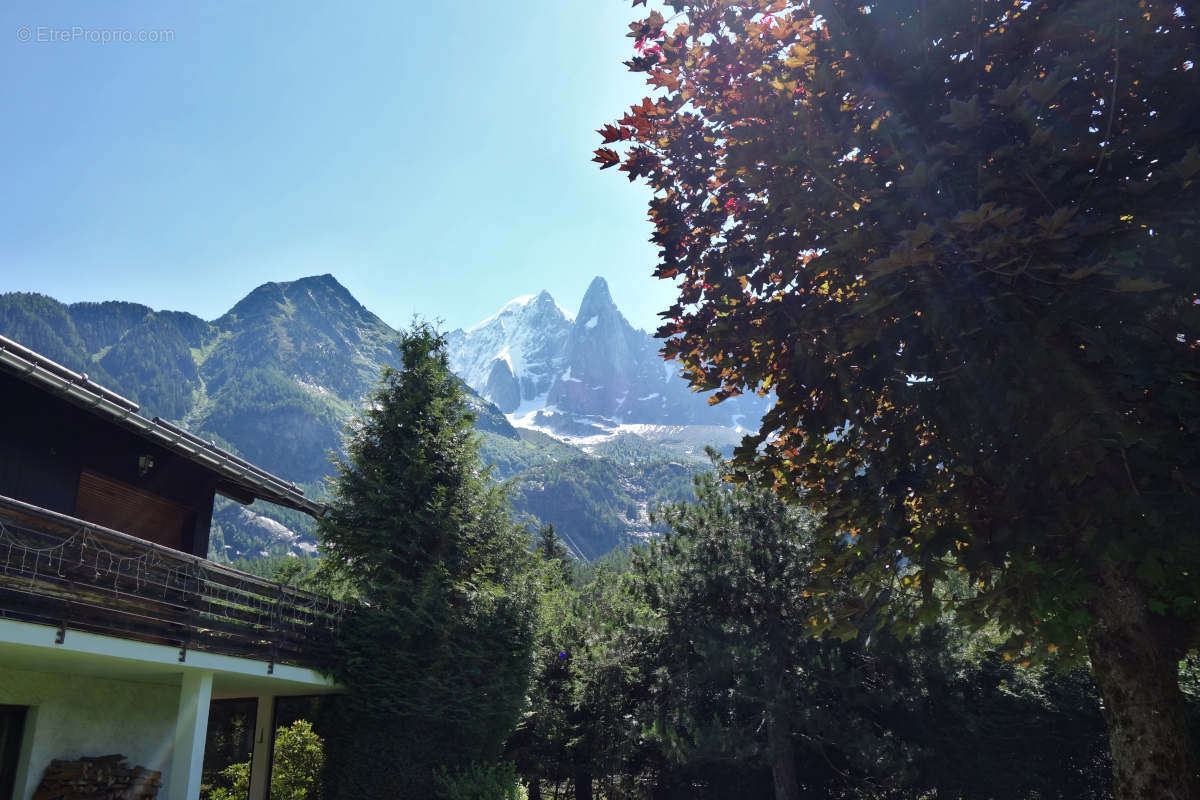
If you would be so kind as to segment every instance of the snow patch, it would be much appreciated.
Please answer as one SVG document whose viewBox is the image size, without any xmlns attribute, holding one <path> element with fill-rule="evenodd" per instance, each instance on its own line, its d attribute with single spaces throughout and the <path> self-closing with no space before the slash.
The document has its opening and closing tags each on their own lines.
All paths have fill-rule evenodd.
<svg viewBox="0 0 1200 800">
<path fill-rule="evenodd" d="M 331 393 L 329 389 L 313 382 L 304 379 L 298 376 L 293 379 L 299 386 L 310 393 L 320 395 L 330 395 Z"/>
<path fill-rule="evenodd" d="M 536 410 L 519 418 L 509 415 L 510 422 L 517 427 L 538 431 L 589 453 L 593 453 L 598 446 L 623 435 L 635 435 L 653 444 L 658 444 L 692 453 L 701 453 L 706 445 L 725 446 L 737 444 L 741 438 L 741 433 L 732 431 L 728 427 L 708 425 L 667 425 L 636 423 L 622 423 L 596 417 L 580 418 L 563 414 L 550 406 L 540 419 Z M 586 435 L 575 435 L 562 432 L 555 427 L 541 422 L 554 414 L 561 415 L 565 421 L 583 423 L 599 432 Z"/>
<path fill-rule="evenodd" d="M 585 328 L 592 329 L 596 327 L 598 323 L 599 319 L 598 315 L 593 315 L 585 324 Z"/>
<path fill-rule="evenodd" d="M 540 411 L 558 411 L 552 407 L 546 405 L 548 392 L 530 399 L 522 401 L 516 410 L 505 416 L 514 427 L 533 428 L 532 420 Z"/>
</svg>

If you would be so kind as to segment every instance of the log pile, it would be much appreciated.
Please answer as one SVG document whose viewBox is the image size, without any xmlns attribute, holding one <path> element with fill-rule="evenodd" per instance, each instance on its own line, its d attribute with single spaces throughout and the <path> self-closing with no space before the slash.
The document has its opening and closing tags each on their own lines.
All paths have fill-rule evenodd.
<svg viewBox="0 0 1200 800">
<path fill-rule="evenodd" d="M 139 767 L 131 767 L 123 755 L 110 755 L 99 757 L 83 758 L 74 761 L 54 760 L 48 768 L 39 787 L 31 800 L 155 800 L 162 783 L 161 772 Z"/>
</svg>

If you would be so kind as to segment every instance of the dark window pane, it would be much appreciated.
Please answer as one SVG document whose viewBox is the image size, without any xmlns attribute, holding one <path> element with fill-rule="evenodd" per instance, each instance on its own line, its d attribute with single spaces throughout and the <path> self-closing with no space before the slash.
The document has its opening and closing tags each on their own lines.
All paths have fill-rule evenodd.
<svg viewBox="0 0 1200 800">
<path fill-rule="evenodd" d="M 0 800 L 11 800 L 14 796 L 14 784 L 27 710 L 25 706 L 0 705 Z"/>
<path fill-rule="evenodd" d="M 221 787 L 232 791 L 236 796 L 244 798 L 248 796 L 250 766 L 257 710 L 257 699 L 215 700 L 211 702 L 204 755 L 202 785 L 210 787 Z"/>
</svg>

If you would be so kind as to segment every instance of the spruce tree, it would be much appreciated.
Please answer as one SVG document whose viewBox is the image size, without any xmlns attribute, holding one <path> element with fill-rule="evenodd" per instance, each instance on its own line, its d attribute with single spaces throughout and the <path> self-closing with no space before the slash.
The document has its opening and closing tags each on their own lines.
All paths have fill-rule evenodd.
<svg viewBox="0 0 1200 800">
<path fill-rule="evenodd" d="M 535 550 L 540 559 L 550 565 L 557 567 L 557 572 L 564 584 L 570 581 L 573 559 L 570 551 L 556 532 L 555 526 L 551 523 L 545 523 L 538 528 Z"/>
<path fill-rule="evenodd" d="M 344 735 L 331 737 L 329 785 L 331 797 L 436 797 L 435 772 L 496 761 L 523 708 L 532 636 L 534 596 L 527 539 L 510 518 L 506 494 L 479 464 L 477 439 L 462 385 L 449 370 L 442 337 L 428 325 L 418 323 L 401 336 L 399 369 L 385 369 L 381 385 L 352 424 L 344 458 L 337 461 L 337 476 L 331 480 L 332 507 L 319 526 L 325 553 L 355 585 L 363 602 L 344 623 L 340 656 L 332 671 L 348 691 L 336 714 Z"/>
</svg>

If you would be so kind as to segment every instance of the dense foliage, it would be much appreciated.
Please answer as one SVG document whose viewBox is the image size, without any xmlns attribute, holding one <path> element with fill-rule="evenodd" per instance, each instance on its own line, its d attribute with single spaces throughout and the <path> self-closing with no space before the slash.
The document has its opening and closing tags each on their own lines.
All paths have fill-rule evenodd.
<svg viewBox="0 0 1200 800">
<path fill-rule="evenodd" d="M 87 373 L 96 382 L 105 383 L 111 378 L 102 368 L 95 365 L 89 356 L 91 352 L 66 305 L 44 295 L 29 293 L 7 293 L 0 296 L 0 333 L 76 371 Z"/>
<path fill-rule="evenodd" d="M 1200 110 L 1186 99 L 1200 94 L 1200 31 L 1192 5 L 1158 0 L 923 0 L 865 4 L 838 0 L 674 0 L 630 26 L 637 54 L 628 64 L 659 91 L 601 132 L 607 143 L 629 141 L 624 154 L 601 147 L 595 160 L 648 182 L 661 277 L 679 281 L 680 295 L 659 332 L 697 386 L 727 397 L 746 391 L 774 392 L 778 402 L 736 456 L 740 467 L 757 466 L 784 495 L 799 495 L 823 512 L 818 558 L 826 588 L 848 578 L 856 589 L 812 627 L 850 636 L 886 604 L 911 627 L 949 610 L 969 626 L 999 625 L 1010 657 L 1089 659 L 1105 702 L 1119 796 L 1181 798 L 1197 794 L 1176 677 L 1178 660 L 1200 641 L 1200 602 L 1195 589 L 1200 560 L 1200 434 L 1195 405 L 1200 372 L 1200 288 L 1194 263 L 1200 222 Z"/>
<path fill-rule="evenodd" d="M 147 405 L 146 413 L 170 419 L 181 419 L 192 407 L 195 395 L 201 387 L 199 370 L 192 356 L 192 345 L 186 334 L 195 332 L 191 323 L 200 322 L 208 339 L 216 335 L 210 326 L 197 318 L 185 314 L 148 313 L 111 345 L 106 346 L 99 362 L 120 386 L 137 387 L 137 394 Z M 74 310 L 72 316 L 78 320 L 79 313 Z"/>
<path fill-rule="evenodd" d="M 661 503 L 681 500 L 690 495 L 690 479 L 701 467 L 673 461 L 622 462 L 612 458 L 579 454 L 573 458 L 532 468 L 523 473 L 513 492 L 513 503 L 516 510 L 557 526 L 575 554 L 584 559 L 595 559 L 617 547 L 630 545 L 629 532 L 636 529 L 647 535 L 654 531 L 646 512 Z"/>
<path fill-rule="evenodd" d="M 210 324 L 192 315 L 178 312 L 154 312 L 146 306 L 126 302 L 80 303 L 67 306 L 43 295 L 12 293 L 0 296 L 0 333 L 74 370 L 88 374 L 92 380 L 120 392 L 141 405 L 143 414 L 178 419 L 192 407 L 195 393 L 200 389 L 199 373 L 190 348 L 202 346 L 217 334 Z"/>
<path fill-rule="evenodd" d="M 1094 798 L 1108 797 L 1104 726 L 1087 672 L 1021 668 L 995 653 L 995 637 L 966 634 L 943 621 L 924 626 L 907 642 L 882 631 L 849 639 L 807 636 L 811 615 L 828 600 L 812 590 L 816 518 L 763 491 L 723 484 L 712 473 L 696 477 L 696 503 L 676 504 L 662 513 L 672 532 L 664 539 L 635 549 L 630 558 L 562 572 L 563 552 L 542 529 L 537 550 L 549 567 L 530 710 L 509 745 L 534 799 L 568 788 L 577 797 L 636 798 L 825 797 Z"/>
<path fill-rule="evenodd" d="M 448 371 L 442 338 L 426 326 L 416 326 L 401 337 L 399 370 L 385 369 L 382 382 L 351 427 L 344 460 L 338 460 L 329 513 L 320 521 L 319 532 L 331 567 L 353 585 L 361 602 L 345 620 L 334 675 L 348 689 L 332 723 L 340 734 L 330 736 L 330 797 L 436 797 L 440 770 L 452 776 L 489 770 L 496 763 L 525 701 L 535 599 L 529 573 L 530 556 L 524 532 L 511 521 L 503 489 L 491 481 L 479 463 L 476 436 L 460 382 Z"/>
</svg>

